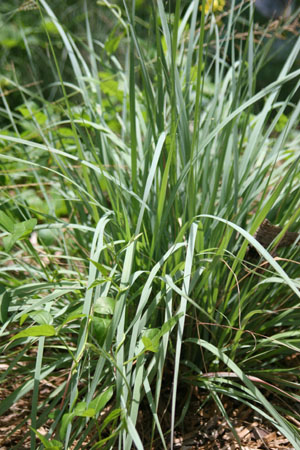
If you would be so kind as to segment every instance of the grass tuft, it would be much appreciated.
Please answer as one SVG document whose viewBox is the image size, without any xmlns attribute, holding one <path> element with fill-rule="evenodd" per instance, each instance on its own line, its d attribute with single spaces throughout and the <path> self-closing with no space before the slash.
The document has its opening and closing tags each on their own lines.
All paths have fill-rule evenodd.
<svg viewBox="0 0 300 450">
<path fill-rule="evenodd" d="M 226 408 L 226 397 L 247 406 L 278 430 L 296 448 L 300 448 L 300 435 L 290 418 L 297 418 L 294 406 L 298 400 L 299 379 L 297 359 L 299 348 L 299 282 L 298 241 L 288 247 L 276 248 L 287 230 L 299 231 L 299 127 L 300 103 L 295 100 L 300 83 L 299 55 L 300 38 L 295 39 L 276 79 L 260 88 L 257 83 L 272 46 L 257 36 L 252 2 L 230 2 L 229 10 L 208 12 L 206 2 L 196 0 L 185 7 L 177 0 L 173 11 L 160 0 L 152 3 L 147 23 L 138 18 L 134 5 L 97 2 L 96 13 L 110 27 L 108 36 L 98 36 L 87 1 L 83 9 L 85 34 L 73 34 L 45 0 L 36 3 L 44 31 L 41 40 L 47 52 L 48 83 L 26 85 L 21 78 L 7 77 L 0 83 L 1 107 L 0 159 L 1 169 L 0 243 L 2 263 L 0 297 L 2 383 L 6 388 L 11 378 L 17 387 L 1 402 L 0 415 L 6 414 L 20 400 L 31 394 L 31 408 L 23 422 L 10 429 L 8 438 L 22 428 L 22 436 L 14 448 L 22 448 L 29 439 L 31 448 L 59 448 L 165 448 L 174 445 L 175 432 L 184 421 L 189 403 L 181 409 L 180 393 L 195 386 L 213 400 L 241 446 L 239 438 Z M 283 231 L 267 249 L 254 236 L 266 217 Z M 27 24 L 22 24 L 30 71 L 37 73 L 38 61 L 25 37 Z M 151 437 L 141 436 L 141 412 L 150 411 Z M 249 244 L 256 250 L 256 259 L 249 258 Z M 47 382 L 51 388 L 45 396 L 41 395 Z M 23 425 L 30 418 L 31 428 Z"/>
</svg>

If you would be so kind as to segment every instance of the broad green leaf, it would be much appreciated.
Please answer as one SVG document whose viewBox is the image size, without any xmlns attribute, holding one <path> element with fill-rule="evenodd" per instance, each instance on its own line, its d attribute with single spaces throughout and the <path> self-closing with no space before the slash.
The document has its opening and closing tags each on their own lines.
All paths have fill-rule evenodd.
<svg viewBox="0 0 300 450">
<path fill-rule="evenodd" d="M 158 351 L 159 347 L 159 338 L 157 339 L 154 338 L 153 340 L 145 336 L 143 336 L 142 339 L 142 341 L 144 345 L 146 351 L 150 351 L 155 353 Z"/>
<path fill-rule="evenodd" d="M 37 311 L 33 311 L 29 313 L 29 316 L 35 321 L 41 325 L 45 324 L 49 324 L 53 323 L 53 318 L 50 312 L 43 310 L 39 310 Z"/>
<path fill-rule="evenodd" d="M 101 89 L 103 93 L 108 95 L 110 99 L 116 99 L 120 101 L 122 101 L 123 92 L 119 89 L 119 84 L 115 79 L 112 74 L 103 72 L 100 72 L 99 77 L 100 75 L 101 82 L 100 80 Z"/>
<path fill-rule="evenodd" d="M 162 336 L 171 330 L 175 325 L 178 321 L 181 316 L 183 316 L 183 312 L 171 318 L 164 324 L 160 330 L 158 328 L 154 328 L 146 330 L 142 338 L 142 341 L 146 350 L 148 351 L 157 352 L 159 347 L 159 342 Z"/>
<path fill-rule="evenodd" d="M 8 216 L 2 211 L 0 211 L 0 227 L 7 231 L 11 233 L 13 232 L 15 223 L 11 220 L 9 216 Z"/>
<path fill-rule="evenodd" d="M 61 423 L 59 434 L 60 438 L 63 440 L 65 436 L 67 429 L 68 426 L 76 415 L 75 414 L 74 412 L 70 413 L 65 413 L 62 418 Z"/>
<path fill-rule="evenodd" d="M 20 318 L 20 319 L 19 323 L 21 327 L 23 324 L 29 316 L 27 313 L 24 313 Z"/>
<path fill-rule="evenodd" d="M 44 22 L 44 26 L 47 30 L 48 33 L 54 35 L 59 34 L 59 32 L 56 26 L 50 18 L 45 17 Z"/>
<path fill-rule="evenodd" d="M 160 329 L 158 328 L 152 328 L 145 330 L 142 337 L 142 342 L 144 346 L 146 351 L 148 351 L 157 352 L 159 347 L 160 333 Z"/>
<path fill-rule="evenodd" d="M 43 229 L 38 231 L 38 238 L 44 245 L 49 246 L 53 245 L 54 242 L 57 236 L 54 230 L 48 229 Z"/>
<path fill-rule="evenodd" d="M 84 401 L 80 402 L 78 402 L 75 407 L 73 411 L 75 413 L 73 414 L 79 415 L 83 413 L 86 409 L 86 402 Z"/>
<path fill-rule="evenodd" d="M 92 325 L 92 333 L 98 342 L 99 346 L 103 344 L 110 324 L 111 323 L 111 319 L 97 317 L 93 316 L 91 321 Z"/>
<path fill-rule="evenodd" d="M 64 137 L 70 137 L 74 136 L 74 134 L 72 130 L 72 129 L 65 127 L 61 127 L 57 130 L 60 135 Z"/>
<path fill-rule="evenodd" d="M 103 409 L 112 397 L 114 391 L 113 386 L 110 386 L 108 389 L 99 395 L 94 399 L 90 402 L 89 406 L 90 408 L 94 408 L 97 414 L 103 410 Z"/>
<path fill-rule="evenodd" d="M 31 118 L 31 114 L 28 108 L 24 103 L 23 105 L 21 105 L 16 108 L 22 115 L 25 119 L 29 119 Z M 35 103 L 29 102 L 31 103 L 30 105 L 31 109 L 33 109 L 37 106 L 33 104 Z"/>
<path fill-rule="evenodd" d="M 61 325 L 61 327 L 62 327 L 68 323 L 75 320 L 79 319 L 83 317 L 86 317 L 86 315 L 82 313 L 83 306 L 81 305 L 69 314 L 65 319 Z"/>
<path fill-rule="evenodd" d="M 28 220 L 23 222 L 17 223 L 14 224 L 12 234 L 8 236 L 3 239 L 6 251 L 10 251 L 10 250 L 16 242 L 20 239 L 22 239 L 32 232 L 37 223 L 37 219 L 30 219 Z"/>
<path fill-rule="evenodd" d="M 28 122 L 34 115 L 34 117 L 39 124 L 42 125 L 47 121 L 47 117 L 42 111 L 38 111 L 38 106 L 33 102 L 29 102 L 28 106 L 26 105 L 22 105 L 17 108 L 25 119 L 28 119 Z"/>
<path fill-rule="evenodd" d="M 63 448 L 63 444 L 59 443 L 62 445 L 54 445 L 56 444 L 51 445 L 52 443 L 52 442 L 51 440 L 46 447 L 45 445 L 45 450 L 49 449 L 54 450 L 61 450 L 59 449 Z M 55 440 L 54 442 L 60 442 L 56 440 Z"/>
<path fill-rule="evenodd" d="M 51 325 L 44 324 L 46 325 L 39 325 L 27 328 L 27 329 L 20 332 L 11 338 L 11 340 L 15 340 L 20 338 L 29 337 L 36 337 L 43 336 L 47 337 L 54 336 L 56 335 L 56 331 L 54 327 Z"/>
<path fill-rule="evenodd" d="M 87 410 L 86 403 L 87 402 L 79 402 L 76 406 L 73 412 L 76 416 L 85 417 L 93 417 L 95 414 L 95 409 L 90 407 Z"/>
<path fill-rule="evenodd" d="M 86 317 L 86 315 L 82 313 L 78 313 L 80 312 L 76 313 L 73 313 L 68 316 L 64 321 L 61 326 L 63 326 L 72 321 L 77 320 L 83 317 Z"/>
<path fill-rule="evenodd" d="M 14 236 L 18 236 L 18 239 L 26 236 L 32 232 L 37 223 L 37 219 L 30 219 L 23 222 L 16 223 L 14 226 L 13 233 Z"/>
<path fill-rule="evenodd" d="M 94 312 L 97 313 L 105 315 L 112 315 L 114 312 L 116 301 L 114 298 L 108 297 L 100 297 L 95 300 L 93 308 Z"/>
<path fill-rule="evenodd" d="M 34 429 L 35 428 L 30 427 L 30 428 L 36 435 L 40 440 L 46 449 L 57 450 L 59 450 L 63 448 L 63 444 L 60 442 L 54 439 L 50 441 L 46 438 L 41 433 Z"/>
<path fill-rule="evenodd" d="M 113 281 L 109 278 L 105 278 L 107 279 L 95 280 L 89 287 L 89 289 L 91 289 L 99 285 L 106 283 L 108 281 Z"/>
<path fill-rule="evenodd" d="M 108 277 L 109 275 L 109 270 L 107 269 L 100 263 L 88 258 L 88 259 L 97 269 L 104 277 Z"/>
<path fill-rule="evenodd" d="M 3 237 L 3 241 L 4 247 L 7 252 L 9 252 L 15 243 L 18 239 L 19 238 L 16 238 L 12 235 L 11 235 Z"/>
<path fill-rule="evenodd" d="M 83 417 L 94 417 L 95 415 L 95 409 L 91 408 L 89 408 L 87 409 L 80 414 L 77 414 L 78 416 Z"/>
<path fill-rule="evenodd" d="M 42 112 L 40 111 L 38 111 L 34 113 L 35 118 L 37 122 L 41 125 L 45 124 L 47 120 L 47 116 Z"/>
<path fill-rule="evenodd" d="M 167 322 L 164 323 L 161 329 L 160 336 L 162 336 L 171 330 L 176 324 L 180 318 L 181 317 L 183 316 L 183 313 L 180 313 L 175 316 L 170 318 Z"/>
</svg>

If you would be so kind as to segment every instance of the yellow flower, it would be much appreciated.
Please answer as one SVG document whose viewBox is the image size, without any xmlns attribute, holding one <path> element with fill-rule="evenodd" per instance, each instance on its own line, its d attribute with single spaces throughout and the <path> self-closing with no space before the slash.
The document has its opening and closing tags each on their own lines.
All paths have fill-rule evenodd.
<svg viewBox="0 0 300 450">
<path fill-rule="evenodd" d="M 225 0 L 206 0 L 205 7 L 205 14 L 207 14 L 212 11 L 213 12 L 222 12 L 225 6 Z M 201 7 L 200 8 L 201 10 Z"/>
</svg>

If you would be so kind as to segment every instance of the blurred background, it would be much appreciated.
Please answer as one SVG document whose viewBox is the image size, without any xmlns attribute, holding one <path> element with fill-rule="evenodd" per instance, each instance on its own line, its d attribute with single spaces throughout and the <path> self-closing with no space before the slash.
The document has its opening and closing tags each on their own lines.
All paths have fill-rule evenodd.
<svg viewBox="0 0 300 450">
<path fill-rule="evenodd" d="M 52 21 L 47 19 L 47 14 L 43 19 L 34 0 L 1 0 L 0 7 L 0 88 L 10 94 L 10 104 L 20 104 L 19 92 L 11 84 L 11 79 L 25 87 L 35 87 L 43 92 L 43 96 L 52 101 L 60 96 L 59 87 L 55 85 L 54 80 L 59 81 L 57 72 L 50 73 L 48 64 L 43 64 L 51 57 L 46 33 L 50 34 L 63 78 L 71 83 L 74 75 L 71 67 L 69 67 L 67 54 L 60 37 Z M 270 47 L 269 56 L 261 70 L 257 83 L 258 90 L 276 79 L 281 69 L 282 65 L 299 33 L 299 14 L 300 0 L 256 0 L 254 18 L 258 39 Z M 88 12 L 92 35 L 95 41 L 95 51 L 100 54 L 107 41 L 111 42 L 115 38 L 115 48 L 111 48 L 112 52 L 122 52 L 122 45 L 118 45 L 123 37 L 123 30 L 115 26 L 115 22 L 112 9 L 119 14 L 125 14 L 122 0 L 111 3 L 111 7 L 103 7 L 104 2 L 92 0 L 66 0 L 62 2 L 58 0 L 52 0 L 50 6 L 62 25 L 66 28 L 77 44 L 84 50 L 86 34 L 85 6 Z M 135 9 L 136 23 L 140 34 L 149 45 L 147 40 L 149 25 L 152 19 L 152 3 L 145 0 L 137 0 Z M 230 1 L 220 0 L 213 2 L 213 8 L 216 16 L 220 15 L 220 28 L 226 24 L 226 11 L 230 5 Z M 174 11 L 175 4 L 173 0 L 166 1 L 170 12 Z M 283 95 L 292 88 L 293 84 L 287 84 L 280 95 Z M 182 0 L 182 9 L 187 8 L 190 2 Z M 294 66 L 300 67 L 300 54 Z M 207 8 L 213 1 L 207 0 Z"/>
</svg>

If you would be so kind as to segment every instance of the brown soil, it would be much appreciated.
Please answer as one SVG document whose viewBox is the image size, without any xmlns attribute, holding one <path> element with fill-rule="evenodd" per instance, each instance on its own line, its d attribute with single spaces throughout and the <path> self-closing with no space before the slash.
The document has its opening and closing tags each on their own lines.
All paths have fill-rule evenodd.
<svg viewBox="0 0 300 450">
<path fill-rule="evenodd" d="M 190 387 L 182 386 L 178 392 L 178 416 L 190 397 L 190 403 L 184 421 L 176 427 L 173 449 L 224 450 L 247 449 L 267 450 L 294 449 L 286 438 L 277 431 L 271 425 L 245 405 L 237 403 L 230 399 L 221 398 L 236 435 L 240 438 L 241 446 L 240 448 L 233 431 L 217 409 L 214 403 L 210 401 L 205 404 L 207 393 L 201 392 L 195 387 L 189 392 Z M 12 406 L 8 412 L 0 418 L 0 450 L 25 449 L 30 449 L 30 438 L 28 434 L 30 422 L 26 418 L 30 415 L 31 403 L 31 392 Z M 151 442 L 152 417 L 147 405 L 147 401 L 144 399 L 139 416 L 137 428 L 146 450 L 158 450 L 163 449 L 160 440 L 156 435 Z M 167 386 L 161 396 L 161 410 L 159 411 L 160 421 L 164 431 L 170 430 L 170 403 L 171 391 Z M 40 392 L 40 402 L 47 398 L 57 385 L 62 382 L 63 378 L 58 376 L 42 382 Z M 2 399 L 12 393 L 23 381 L 20 376 L 15 379 L 7 381 L 1 386 L 1 395 Z M 38 431 L 45 436 L 52 421 L 48 420 Z M 82 445 L 82 449 L 89 449 L 93 445 L 86 442 Z M 300 423 L 291 417 L 288 418 L 299 428 Z M 166 441 L 169 445 L 170 435 L 166 432 Z"/>
</svg>

